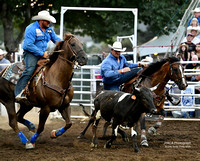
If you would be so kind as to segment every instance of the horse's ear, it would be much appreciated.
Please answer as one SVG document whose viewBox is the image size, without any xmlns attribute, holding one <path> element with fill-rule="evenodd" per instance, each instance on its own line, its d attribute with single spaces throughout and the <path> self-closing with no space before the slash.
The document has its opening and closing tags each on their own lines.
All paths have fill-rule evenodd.
<svg viewBox="0 0 200 161">
<path fill-rule="evenodd" d="M 65 33 L 65 37 L 64 40 L 68 40 L 72 37 L 70 36 L 73 36 L 69 31 L 66 35 Z"/>
</svg>

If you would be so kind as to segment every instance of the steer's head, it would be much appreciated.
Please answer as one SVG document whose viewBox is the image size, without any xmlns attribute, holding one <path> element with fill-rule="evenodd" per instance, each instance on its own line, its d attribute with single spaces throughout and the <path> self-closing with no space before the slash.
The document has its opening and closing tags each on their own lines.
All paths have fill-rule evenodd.
<svg viewBox="0 0 200 161">
<path fill-rule="evenodd" d="M 143 110 L 145 111 L 143 112 L 154 114 L 158 111 L 157 110 L 155 106 L 153 101 L 153 97 L 151 89 L 150 89 L 146 87 L 143 87 L 139 88 L 135 88 L 135 90 L 134 90 L 140 98 L 140 101 L 143 106 L 142 108 L 145 108 Z"/>
</svg>

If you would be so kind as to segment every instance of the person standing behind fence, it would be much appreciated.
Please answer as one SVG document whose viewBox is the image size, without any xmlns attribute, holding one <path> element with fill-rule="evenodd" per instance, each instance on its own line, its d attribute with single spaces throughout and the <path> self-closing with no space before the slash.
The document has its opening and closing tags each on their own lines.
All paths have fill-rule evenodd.
<svg viewBox="0 0 200 161">
<path fill-rule="evenodd" d="M 176 57 L 180 58 L 181 61 L 189 61 L 190 59 L 190 52 L 188 52 L 188 45 L 186 43 L 181 43 L 183 44 L 179 45 L 179 48 L 177 54 L 176 52 Z"/>
<path fill-rule="evenodd" d="M 196 44 L 200 42 L 200 40 L 197 35 L 199 34 L 200 27 L 199 29 L 199 27 L 195 27 L 189 26 L 187 29 L 187 34 L 185 38 L 183 39 L 181 43 L 183 43 L 189 41 L 187 39 L 187 35 L 190 34 L 192 35 L 193 39 L 190 41 L 195 44 Z"/>
<path fill-rule="evenodd" d="M 50 12 L 43 10 L 45 11 L 41 11 L 31 19 L 37 21 L 33 23 L 26 27 L 23 45 L 25 66 L 25 70 L 23 71 L 22 75 L 18 81 L 16 86 L 15 89 L 15 96 L 17 101 L 21 100 L 22 99 L 26 99 L 25 95 L 24 94 L 24 89 L 26 85 L 31 77 L 37 65 L 38 60 L 41 58 L 48 58 L 48 52 L 46 51 L 47 47 L 47 43 L 51 40 L 54 44 L 61 40 L 55 33 L 53 29 L 48 25 L 51 23 L 56 23 L 56 19 L 52 16 L 48 13 Z"/>
<path fill-rule="evenodd" d="M 199 65 L 199 63 L 191 63 L 187 64 L 185 69 L 196 69 Z M 195 76 L 191 75 L 186 75 L 186 79 L 187 81 L 191 81 L 195 80 Z M 197 55 L 193 55 L 191 61 L 198 61 L 198 56 Z"/>
<path fill-rule="evenodd" d="M 188 33 L 186 37 L 182 42 L 181 44 L 183 44 L 184 43 L 188 45 L 188 51 L 190 54 L 191 56 L 191 53 L 195 51 L 195 44 L 192 42 L 194 38 L 194 35 L 192 33 Z"/>
<path fill-rule="evenodd" d="M 194 27 L 198 27 L 199 25 L 198 19 L 196 18 L 192 18 L 192 20 L 190 24 L 190 26 Z"/>
<path fill-rule="evenodd" d="M 193 19 L 193 18 L 197 18 L 199 25 L 200 23 L 200 9 L 198 8 L 194 8 L 196 9 L 192 10 L 192 14 L 195 15 L 189 20 L 188 25 L 189 26 L 190 26 Z"/>
<path fill-rule="evenodd" d="M 3 57 L 6 55 L 6 51 L 5 53 L 1 48 L 0 51 L 0 73 L 9 63 L 10 65 L 10 61 Z M 3 65 L 4 64 L 6 65 Z"/>
<path fill-rule="evenodd" d="M 111 53 L 104 59 L 101 65 L 101 76 L 103 80 L 105 90 L 113 90 L 120 91 L 119 86 L 124 83 L 130 80 L 136 76 L 137 76 L 137 72 L 142 69 L 139 67 L 145 66 L 146 68 L 147 64 L 143 63 L 137 63 L 139 64 L 133 63 L 131 63 L 127 62 L 126 58 L 120 53 L 123 52 L 127 49 L 126 48 L 122 48 L 122 43 L 117 41 L 113 43 L 113 45 L 114 46 L 108 45 L 111 49 Z"/>
</svg>

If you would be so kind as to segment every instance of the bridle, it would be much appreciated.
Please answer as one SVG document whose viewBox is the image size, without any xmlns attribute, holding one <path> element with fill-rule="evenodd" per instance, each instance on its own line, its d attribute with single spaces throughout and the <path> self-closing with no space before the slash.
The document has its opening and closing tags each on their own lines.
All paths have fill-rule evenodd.
<svg viewBox="0 0 200 161">
<path fill-rule="evenodd" d="M 177 72 L 176 74 L 173 68 L 174 65 L 178 64 L 179 66 L 179 69 L 181 73 L 181 77 L 179 78 L 175 78 L 177 79 L 173 80 L 178 86 L 182 81 L 182 80 L 184 77 L 183 72 L 180 68 L 182 68 L 183 69 L 181 64 L 179 63 L 181 62 L 175 62 L 171 64 L 170 65 L 170 77 L 172 80 L 173 76 L 177 75 Z"/>
<path fill-rule="evenodd" d="M 59 58 L 67 62 L 73 66 L 76 65 L 77 67 L 78 63 L 76 60 L 77 57 L 80 51 L 81 52 L 84 50 L 82 49 L 81 49 L 77 52 L 74 50 L 70 43 L 70 41 L 74 38 L 76 37 L 72 35 L 66 42 L 68 47 L 69 48 L 71 53 L 72 53 L 72 57 L 71 55 L 70 59 L 68 59 L 60 55 L 59 54 Z"/>
</svg>

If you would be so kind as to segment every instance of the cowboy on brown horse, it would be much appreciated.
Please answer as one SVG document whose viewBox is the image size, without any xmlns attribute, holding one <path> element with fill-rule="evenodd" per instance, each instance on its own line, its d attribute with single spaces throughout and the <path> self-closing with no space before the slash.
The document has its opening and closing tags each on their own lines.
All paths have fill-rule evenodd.
<svg viewBox="0 0 200 161">
<path fill-rule="evenodd" d="M 48 25 L 51 23 L 56 23 L 56 19 L 52 16 L 48 13 L 50 12 L 43 10 L 45 11 L 40 11 L 37 15 L 32 18 L 32 20 L 36 20 L 37 21 L 33 23 L 26 27 L 25 33 L 25 37 L 23 45 L 25 66 L 25 69 L 22 74 L 16 86 L 15 91 L 16 100 L 18 101 L 22 99 L 26 99 L 26 98 L 24 94 L 24 89 L 30 79 L 36 68 L 38 60 L 42 58 L 46 59 L 47 57 L 48 59 L 48 54 L 46 50 L 47 48 L 47 44 L 50 40 L 54 43 L 56 43 L 61 40 L 55 33 L 53 29 Z"/>
</svg>

